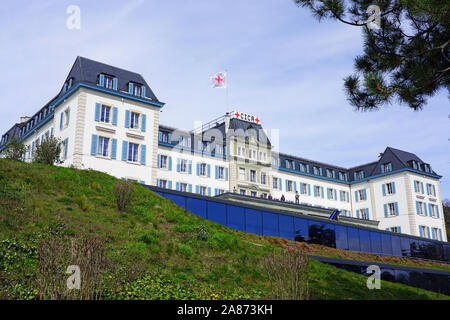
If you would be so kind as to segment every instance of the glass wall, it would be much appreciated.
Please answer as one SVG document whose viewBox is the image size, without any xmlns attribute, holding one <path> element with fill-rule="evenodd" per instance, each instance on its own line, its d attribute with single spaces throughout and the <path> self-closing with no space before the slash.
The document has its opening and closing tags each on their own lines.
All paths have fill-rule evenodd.
<svg viewBox="0 0 450 320">
<path fill-rule="evenodd" d="M 277 236 L 290 240 L 301 241 L 347 250 L 367 252 L 378 254 L 446 261 L 450 263 L 450 244 L 412 237 L 404 235 L 366 229 L 355 226 L 329 222 L 324 219 L 294 216 L 280 212 L 271 212 L 261 209 L 250 208 L 243 204 L 238 204 L 230 202 L 218 201 L 210 197 L 182 193 L 174 191 L 164 192 L 157 188 L 157 193 L 171 200 L 180 206 L 199 216 L 240 231 L 248 232 L 260 235 Z"/>
</svg>

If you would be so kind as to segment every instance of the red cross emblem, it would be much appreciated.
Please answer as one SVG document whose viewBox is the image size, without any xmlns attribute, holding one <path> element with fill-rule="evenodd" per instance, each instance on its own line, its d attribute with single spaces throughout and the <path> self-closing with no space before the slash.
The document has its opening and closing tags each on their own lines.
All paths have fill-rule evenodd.
<svg viewBox="0 0 450 320">
<path fill-rule="evenodd" d="M 260 121 L 258 117 L 256 117 L 255 120 L 255 121 L 258 125 Z"/>
<path fill-rule="evenodd" d="M 237 111 L 234 115 L 235 115 L 238 119 L 240 115 Z"/>
<path fill-rule="evenodd" d="M 217 77 L 213 80 L 216 80 L 219 85 L 220 85 L 223 80 L 224 79 L 219 76 L 221 75 L 217 75 Z"/>
</svg>

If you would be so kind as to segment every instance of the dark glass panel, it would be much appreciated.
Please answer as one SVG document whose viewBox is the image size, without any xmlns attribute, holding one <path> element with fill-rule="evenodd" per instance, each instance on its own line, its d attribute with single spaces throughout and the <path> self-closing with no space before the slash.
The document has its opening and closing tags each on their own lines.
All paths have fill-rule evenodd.
<svg viewBox="0 0 450 320">
<path fill-rule="evenodd" d="M 180 207 L 185 208 L 186 198 L 183 196 L 166 193 L 165 196 L 166 197 L 170 200 L 172 201 L 179 206 L 182 206 Z"/>
<path fill-rule="evenodd" d="M 410 246 L 410 242 L 411 242 L 410 238 L 405 237 L 401 236 L 403 237 L 400 237 L 401 241 L 401 246 L 402 256 L 406 257 L 410 257 L 411 255 Z"/>
<path fill-rule="evenodd" d="M 279 216 L 279 221 L 280 237 L 285 238 L 290 240 L 294 240 L 294 217 L 290 216 L 282 215 Z"/>
<path fill-rule="evenodd" d="M 227 215 L 227 209 L 225 204 L 209 201 L 207 203 L 207 211 L 208 219 L 222 225 L 226 225 L 227 223 L 226 219 Z"/>
<path fill-rule="evenodd" d="M 392 246 L 391 235 L 387 234 L 381 234 L 382 246 L 382 253 L 388 255 L 392 255 L 393 253 Z"/>
<path fill-rule="evenodd" d="M 400 237 L 395 235 L 391 235 L 392 245 L 392 253 L 394 256 L 398 256 L 400 257 L 402 256 L 402 252 L 400 240 Z"/>
<path fill-rule="evenodd" d="M 382 253 L 381 234 L 378 232 L 371 231 L 370 233 L 371 247 L 371 252 L 378 254 L 380 254 Z"/>
<path fill-rule="evenodd" d="M 335 247 L 336 245 L 334 226 L 333 224 L 324 223 L 310 220 L 308 227 L 309 242 L 311 243 L 323 245 L 331 247 Z"/>
<path fill-rule="evenodd" d="M 253 209 L 246 208 L 245 210 L 246 222 L 246 232 L 254 233 L 255 234 L 262 235 L 262 215 L 261 211 Z"/>
<path fill-rule="evenodd" d="M 360 244 L 359 233 L 359 229 L 357 228 L 352 227 L 348 227 L 347 232 L 348 236 L 348 240 L 349 250 L 356 251 L 360 251 L 361 249 Z"/>
<path fill-rule="evenodd" d="M 409 283 L 409 272 L 400 270 L 395 270 L 396 280 L 396 282 L 399 282 L 408 285 Z"/>
<path fill-rule="evenodd" d="M 304 241 L 308 241 L 308 221 L 304 219 L 298 218 L 294 218 L 295 242 L 296 241 L 300 241 L 300 242 Z"/>
<path fill-rule="evenodd" d="M 230 205 L 229 204 L 227 213 L 228 215 L 228 227 L 238 230 L 243 231 L 245 231 L 245 212 L 243 207 L 238 207 Z"/>
<path fill-rule="evenodd" d="M 365 252 L 371 252 L 371 248 L 370 233 L 369 231 L 360 229 L 359 231 L 360 237 L 360 247 L 361 245 L 360 251 Z"/>
<path fill-rule="evenodd" d="M 347 231 L 347 227 L 345 226 L 337 225 L 335 226 L 336 238 L 336 248 L 347 250 L 349 249 Z"/>
<path fill-rule="evenodd" d="M 205 200 L 187 197 L 186 200 L 186 209 L 191 212 L 201 217 L 206 219 L 206 202 Z"/>
<path fill-rule="evenodd" d="M 279 233 L 278 218 L 280 215 L 267 212 L 263 212 L 263 235 L 270 236 L 279 236 Z"/>
<path fill-rule="evenodd" d="M 396 279 L 394 270 L 390 269 L 383 269 L 385 268 L 381 269 L 381 280 L 389 281 L 394 282 L 395 282 L 395 278 Z"/>
</svg>

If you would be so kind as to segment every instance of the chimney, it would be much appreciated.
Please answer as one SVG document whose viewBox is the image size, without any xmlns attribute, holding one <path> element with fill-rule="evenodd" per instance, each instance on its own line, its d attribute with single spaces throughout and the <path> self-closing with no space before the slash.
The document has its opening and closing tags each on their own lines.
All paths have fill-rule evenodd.
<svg viewBox="0 0 450 320">
<path fill-rule="evenodd" d="M 27 116 L 23 116 L 21 117 L 20 118 L 20 123 L 22 123 L 26 122 L 31 118 Z"/>
<path fill-rule="evenodd" d="M 228 111 L 225 115 L 224 119 L 225 121 L 225 135 L 226 137 L 229 129 L 230 123 L 230 114 Z"/>
</svg>

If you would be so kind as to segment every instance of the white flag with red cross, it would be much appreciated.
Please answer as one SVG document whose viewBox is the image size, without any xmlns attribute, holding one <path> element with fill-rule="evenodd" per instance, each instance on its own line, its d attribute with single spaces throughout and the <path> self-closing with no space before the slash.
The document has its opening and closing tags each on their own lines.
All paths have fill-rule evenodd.
<svg viewBox="0 0 450 320">
<path fill-rule="evenodd" d="M 211 78 L 212 88 L 226 88 L 227 86 L 226 76 L 226 72 L 218 72 L 212 77 Z"/>
</svg>

